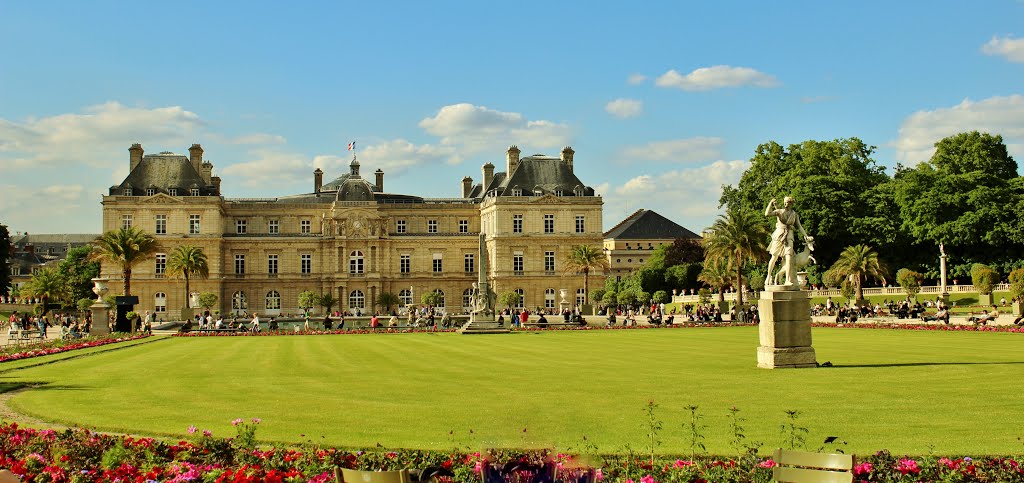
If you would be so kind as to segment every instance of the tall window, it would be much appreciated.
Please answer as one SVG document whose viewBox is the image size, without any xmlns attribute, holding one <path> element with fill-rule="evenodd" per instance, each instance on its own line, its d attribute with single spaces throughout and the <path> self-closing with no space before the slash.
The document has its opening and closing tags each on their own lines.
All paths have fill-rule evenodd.
<svg viewBox="0 0 1024 483">
<path fill-rule="evenodd" d="M 468 288 L 464 290 L 462 300 L 462 304 L 464 308 L 469 308 L 473 306 L 472 298 L 473 294 L 473 288 Z"/>
<path fill-rule="evenodd" d="M 236 222 L 236 234 L 247 234 L 247 220 L 243 219 L 237 219 Z"/>
<path fill-rule="evenodd" d="M 268 310 L 280 310 L 281 306 L 281 297 L 279 291 L 273 290 L 268 292 L 265 299 L 265 308 Z"/>
<path fill-rule="evenodd" d="M 433 273 L 443 273 L 443 259 L 441 253 L 433 253 L 432 268 Z"/>
<path fill-rule="evenodd" d="M 402 219 L 398 219 L 400 220 L 396 220 L 396 233 L 402 234 L 406 233 L 406 220 Z"/>
<path fill-rule="evenodd" d="M 547 272 L 555 272 L 555 251 L 546 251 L 544 255 L 544 270 Z"/>
<path fill-rule="evenodd" d="M 575 233 L 585 233 L 585 215 L 575 215 Z"/>
<path fill-rule="evenodd" d="M 544 214 L 544 233 L 549 234 L 554 232 L 554 214 Z"/>
<path fill-rule="evenodd" d="M 311 232 L 311 220 L 301 220 L 300 223 L 300 234 L 310 234 Z"/>
<path fill-rule="evenodd" d="M 430 233 L 437 233 L 438 231 L 438 221 L 436 220 L 428 220 L 427 225 L 427 232 Z"/>
<path fill-rule="evenodd" d="M 547 309 L 553 309 L 555 306 L 555 289 L 551 288 L 546 289 L 544 295 L 545 296 L 544 303 L 544 307 Z"/>
<path fill-rule="evenodd" d="M 146 196 L 151 196 L 155 195 L 156 190 L 153 188 L 147 188 L 146 191 Z"/>
<path fill-rule="evenodd" d="M 246 294 L 245 292 L 239 291 L 232 294 L 232 309 L 236 311 L 248 310 Z"/>
<path fill-rule="evenodd" d="M 122 224 L 122 228 L 126 229 L 132 227 L 132 224 L 133 218 L 131 214 L 124 214 L 121 216 Z"/>
<path fill-rule="evenodd" d="M 157 214 L 155 217 L 155 227 L 154 234 L 166 234 L 167 222 L 167 215 L 163 214 Z"/>
<path fill-rule="evenodd" d="M 200 225 L 201 215 L 195 214 L 189 214 L 189 234 L 200 234 Z"/>
<path fill-rule="evenodd" d="M 312 254 L 301 254 L 300 259 L 301 266 L 300 267 L 302 275 L 308 275 L 311 273 L 312 265 Z"/>
<path fill-rule="evenodd" d="M 436 307 L 440 307 L 442 308 L 446 306 L 446 302 L 445 295 L 444 291 L 440 289 L 436 289 L 435 288 L 434 293 L 441 295 L 440 296 L 436 305 Z"/>
<path fill-rule="evenodd" d="M 524 256 L 523 252 L 517 252 L 519 251 L 513 253 L 513 271 L 518 275 L 522 275 L 524 270 Z"/>
<path fill-rule="evenodd" d="M 461 219 L 463 220 L 459 220 L 459 233 L 469 233 L 469 220 Z"/>
<path fill-rule="evenodd" d="M 271 234 L 279 234 L 279 220 L 269 220 L 268 223 L 268 233 Z"/>
<path fill-rule="evenodd" d="M 159 313 L 165 313 L 167 310 L 167 298 L 165 293 L 161 292 L 154 293 L 154 312 Z"/>
<path fill-rule="evenodd" d="M 412 304 L 413 298 L 413 293 L 411 289 L 402 289 L 398 295 L 401 303 L 407 306 Z"/>
<path fill-rule="evenodd" d="M 365 297 L 363 292 L 359 290 L 355 290 L 350 293 L 349 300 L 349 308 L 365 308 Z"/>
<path fill-rule="evenodd" d="M 475 254 L 464 254 L 464 269 L 465 273 L 475 273 Z"/>
<path fill-rule="evenodd" d="M 349 262 L 349 274 L 360 274 L 364 273 L 364 257 L 361 251 L 356 250 L 350 253 Z"/>
<path fill-rule="evenodd" d="M 400 273 L 406 274 L 410 273 L 411 269 L 411 256 L 407 254 L 400 254 Z"/>
<path fill-rule="evenodd" d="M 168 192 L 170 196 L 175 197 L 173 196 L 177 196 L 177 188 L 169 188 Z"/>
<path fill-rule="evenodd" d="M 267 259 L 267 271 L 268 275 L 272 278 L 277 276 L 278 272 L 278 254 L 268 254 Z"/>
<path fill-rule="evenodd" d="M 155 268 L 154 273 L 157 278 L 163 278 L 165 274 L 166 270 L 167 259 L 167 255 L 162 253 L 155 254 Z"/>
<path fill-rule="evenodd" d="M 525 291 L 521 288 L 518 288 L 513 291 L 519 295 L 519 301 L 515 308 L 521 309 L 526 307 Z"/>
<path fill-rule="evenodd" d="M 523 214 L 514 214 L 513 217 L 513 230 L 512 228 L 513 233 L 523 233 Z"/>
<path fill-rule="evenodd" d="M 585 291 L 582 287 L 576 290 L 575 304 L 581 306 L 586 304 L 586 296 Z"/>
<path fill-rule="evenodd" d="M 234 258 L 235 258 L 235 275 L 245 275 L 245 254 L 236 254 Z"/>
</svg>

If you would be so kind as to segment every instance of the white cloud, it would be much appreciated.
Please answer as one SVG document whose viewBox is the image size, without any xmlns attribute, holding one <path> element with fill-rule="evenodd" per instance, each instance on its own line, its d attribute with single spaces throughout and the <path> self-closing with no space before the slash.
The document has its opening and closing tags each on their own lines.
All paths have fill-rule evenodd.
<svg viewBox="0 0 1024 483">
<path fill-rule="evenodd" d="M 222 168 L 223 177 L 230 179 L 232 183 L 250 187 L 262 187 L 266 193 L 280 192 L 282 187 L 299 183 L 303 180 L 309 180 L 311 188 L 312 182 L 313 161 L 300 154 L 265 150 L 251 150 L 250 155 L 256 159 L 227 165 Z"/>
<path fill-rule="evenodd" d="M 1024 63 L 1024 39 L 1016 39 L 1008 36 L 1000 38 L 994 36 L 991 40 L 982 46 L 981 50 L 984 54 L 992 56 L 1002 56 L 1012 62 L 1019 62 Z"/>
<path fill-rule="evenodd" d="M 627 79 L 627 83 L 631 85 L 637 85 L 641 84 L 646 81 L 647 77 L 642 74 L 635 73 L 630 75 Z"/>
<path fill-rule="evenodd" d="M 2 223 L 6 224 L 12 233 L 16 231 L 40 233 L 96 233 L 100 231 L 99 224 L 101 208 L 98 193 L 89 200 L 83 194 L 97 192 L 80 185 L 53 185 L 40 188 L 31 186 L 26 183 L 0 185 L 0 211 L 3 215 Z"/>
<path fill-rule="evenodd" d="M 71 113 L 36 119 L 32 118 L 21 121 L 0 119 L 0 164 L 17 169 L 44 166 L 79 166 L 108 167 L 112 164 L 111 153 L 119 153 L 124 157 L 119 160 L 127 164 L 127 150 L 131 142 L 141 141 L 168 146 L 189 146 L 196 132 L 204 127 L 198 115 L 178 106 L 155 108 L 128 107 L 116 102 L 108 103 L 89 107 L 80 113 Z"/>
<path fill-rule="evenodd" d="M 963 132 L 975 130 L 1002 135 L 1013 156 L 1023 155 L 1022 146 L 1024 142 L 1024 95 L 1012 95 L 1003 97 L 993 97 L 976 102 L 966 99 L 956 106 L 928 111 L 917 111 L 902 121 L 897 139 L 889 144 L 897 150 L 896 159 L 910 165 L 929 159 L 934 152 L 934 143 L 948 136 Z"/>
<path fill-rule="evenodd" d="M 622 119 L 636 117 L 642 112 L 643 107 L 643 103 L 639 100 L 620 98 L 606 104 L 605 109 L 609 114 Z"/>
<path fill-rule="evenodd" d="M 284 144 L 288 142 L 283 136 L 264 133 L 253 133 L 251 134 L 241 136 L 228 140 L 228 144 L 243 145 L 257 145 L 280 144 Z"/>
<path fill-rule="evenodd" d="M 717 158 L 720 154 L 720 149 L 724 142 L 723 138 L 713 137 L 696 137 L 692 138 L 652 142 L 642 146 L 627 147 L 622 152 L 622 158 L 628 161 L 644 160 L 653 161 L 686 162 L 706 161 Z"/>
<path fill-rule="evenodd" d="M 461 162 L 463 156 L 470 156 L 484 152 L 502 152 L 510 144 L 540 148 L 560 147 L 570 143 L 571 130 L 567 124 L 543 120 L 528 120 L 520 113 L 499 111 L 466 103 L 443 106 L 435 116 L 421 120 L 419 126 L 430 134 L 440 137 L 441 146 L 454 148 L 449 155 L 449 161 L 453 163 Z"/>
<path fill-rule="evenodd" d="M 735 67 L 723 65 L 699 68 L 684 76 L 675 70 L 670 70 L 656 79 L 655 84 L 660 87 L 676 88 L 688 91 L 703 91 L 721 88 L 732 88 L 750 86 L 766 88 L 776 87 L 780 84 L 775 77 L 747 67 Z"/>
<path fill-rule="evenodd" d="M 651 209 L 698 234 L 712 223 L 721 212 L 718 207 L 722 186 L 737 183 L 743 173 L 749 166 L 749 160 L 720 160 L 703 166 L 654 174 L 643 174 L 628 180 L 618 186 L 613 187 L 604 195 L 605 221 L 607 226 L 613 226 L 637 209 Z"/>
<path fill-rule="evenodd" d="M 76 201 L 81 199 L 84 189 L 83 185 L 74 184 L 70 185 L 53 185 L 42 188 L 42 191 L 45 195 L 65 201 Z"/>
</svg>

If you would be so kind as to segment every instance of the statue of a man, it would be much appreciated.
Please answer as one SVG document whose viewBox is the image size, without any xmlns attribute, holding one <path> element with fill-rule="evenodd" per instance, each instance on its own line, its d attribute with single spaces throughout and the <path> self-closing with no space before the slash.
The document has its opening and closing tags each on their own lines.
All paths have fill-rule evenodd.
<svg viewBox="0 0 1024 483">
<path fill-rule="evenodd" d="M 796 283 L 793 267 L 793 258 L 795 254 L 793 228 L 798 229 L 805 241 L 809 238 L 800 222 L 798 214 L 791 208 L 794 202 L 793 198 L 786 196 L 784 200 L 784 207 L 778 208 L 774 198 L 766 205 L 765 216 L 776 216 L 777 222 L 768 249 L 771 256 L 769 263 L 765 285 L 772 285 L 772 275 L 777 261 L 781 257 L 785 268 L 786 278 L 784 285 L 791 286 Z"/>
</svg>

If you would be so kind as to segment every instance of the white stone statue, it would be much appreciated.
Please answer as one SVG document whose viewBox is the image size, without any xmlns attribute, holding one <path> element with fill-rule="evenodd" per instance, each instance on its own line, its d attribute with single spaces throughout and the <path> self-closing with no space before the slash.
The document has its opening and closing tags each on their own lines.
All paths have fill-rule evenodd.
<svg viewBox="0 0 1024 483">
<path fill-rule="evenodd" d="M 784 208 L 778 208 L 774 198 L 766 205 L 765 216 L 773 216 L 777 218 L 776 227 L 772 235 L 768 250 L 771 256 L 764 285 L 772 285 L 773 271 L 779 258 L 783 258 L 783 269 L 786 273 L 784 286 L 796 286 L 797 282 L 794 256 L 795 254 L 793 229 L 797 228 L 805 241 L 809 243 L 814 242 L 806 233 L 800 222 L 798 214 L 792 208 L 794 199 L 788 196 L 784 198 Z"/>
</svg>

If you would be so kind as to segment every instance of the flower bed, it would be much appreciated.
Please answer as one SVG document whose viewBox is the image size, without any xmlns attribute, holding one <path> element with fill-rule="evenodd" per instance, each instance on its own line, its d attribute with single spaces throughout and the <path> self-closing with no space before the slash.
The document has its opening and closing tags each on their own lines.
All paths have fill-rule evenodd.
<svg viewBox="0 0 1024 483">
<path fill-rule="evenodd" d="M 288 448 L 264 447 L 256 445 L 255 434 L 259 419 L 233 421 L 236 434 L 229 438 L 217 438 L 210 431 L 189 427 L 189 439 L 173 441 L 102 434 L 79 428 L 60 431 L 24 428 L 12 423 L 0 423 L 0 467 L 8 468 L 27 482 L 256 482 L 331 482 L 335 466 L 367 470 L 414 469 L 440 476 L 438 482 L 479 482 L 483 471 L 498 481 L 516 481 L 515 473 L 555 472 L 557 482 L 585 482 L 590 475 L 607 482 L 651 483 L 741 481 L 769 482 L 774 461 L 751 454 L 738 458 L 707 456 L 692 458 L 658 457 L 654 459 L 620 455 L 586 458 L 545 451 L 494 450 L 486 452 L 401 450 L 347 451 L 310 444 Z M 1024 482 L 1024 465 L 1012 457 L 987 456 L 983 457 L 899 456 L 883 451 L 870 455 L 859 455 L 854 473 L 859 482 Z"/>
<path fill-rule="evenodd" d="M 840 328 L 886 329 L 915 330 L 945 331 L 964 332 L 995 332 L 1024 333 L 1024 327 L 1010 326 L 989 326 L 983 325 L 977 326 L 973 325 L 917 324 L 883 323 L 862 323 L 840 324 L 828 322 L 817 322 L 812 324 L 813 327 Z"/>
<path fill-rule="evenodd" d="M 255 333 L 246 331 L 240 332 L 195 332 L 179 333 L 172 335 L 175 337 L 247 337 L 280 336 L 320 335 L 337 334 L 362 334 L 385 333 L 391 334 L 400 333 L 435 333 L 454 332 L 458 329 L 406 328 L 381 328 L 377 329 L 357 328 L 352 329 L 317 330 L 303 331 L 288 331 L 284 330 L 272 331 L 263 331 Z"/>
<path fill-rule="evenodd" d="M 0 363 L 65 352 L 74 350 L 101 346 L 114 343 L 136 340 L 147 337 L 149 335 L 141 335 L 111 334 L 113 335 L 74 340 L 66 340 L 60 339 L 47 341 L 27 347 L 19 346 L 10 346 L 0 350 Z"/>
</svg>

